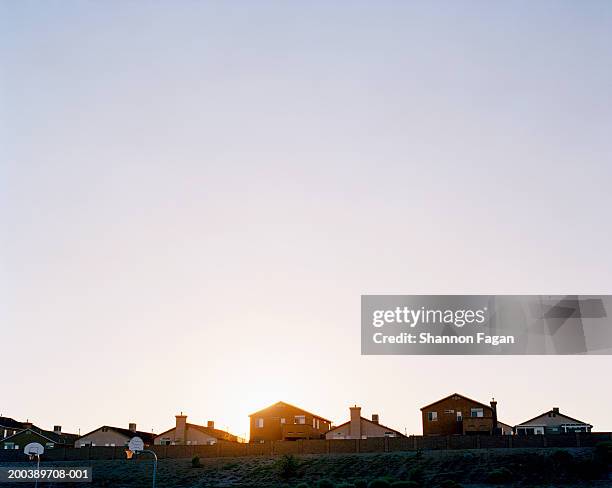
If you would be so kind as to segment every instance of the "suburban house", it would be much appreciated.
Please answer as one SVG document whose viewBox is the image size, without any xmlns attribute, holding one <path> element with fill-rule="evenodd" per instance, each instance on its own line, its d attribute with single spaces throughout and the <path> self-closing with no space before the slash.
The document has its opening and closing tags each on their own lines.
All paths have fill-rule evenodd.
<svg viewBox="0 0 612 488">
<path fill-rule="evenodd" d="M 423 435 L 432 435 L 511 434 L 513 429 L 497 420 L 497 402 L 493 399 L 489 406 L 459 394 L 455 393 L 421 408 L 422 415 Z"/>
<path fill-rule="evenodd" d="M 331 421 L 320 416 L 281 401 L 250 415 L 250 442 L 260 442 L 278 440 L 322 439 L 331 427 Z"/>
<path fill-rule="evenodd" d="M 350 420 L 328 431 L 325 435 L 325 439 L 364 439 L 376 437 L 405 437 L 403 434 L 391 428 L 385 426 L 379 423 L 379 414 L 373 414 L 371 420 L 365 418 L 361 416 L 361 408 L 356 405 L 350 408 Z"/>
<path fill-rule="evenodd" d="M 61 426 L 56 426 L 54 431 L 48 431 L 37 428 L 26 423 L 29 427 L 18 431 L 0 441 L 0 449 L 22 449 L 28 444 L 34 442 L 40 443 L 47 449 L 51 449 L 55 447 L 72 447 L 73 443 L 77 436 L 73 434 L 65 434 L 61 432 Z"/>
<path fill-rule="evenodd" d="M 156 434 L 147 432 L 137 431 L 135 423 L 130 423 L 128 429 L 110 426 L 102 426 L 80 437 L 75 442 L 73 446 L 79 448 L 89 446 L 127 446 L 131 438 L 136 437 L 140 437 L 144 442 L 145 446 L 152 445 Z"/>
<path fill-rule="evenodd" d="M 182 414 L 176 416 L 176 423 L 174 427 L 154 437 L 154 445 L 210 445 L 215 444 L 220 440 L 232 442 L 240 442 L 238 437 L 225 431 L 214 428 L 214 421 L 208 421 L 207 426 L 187 423 L 187 416 Z"/>
<path fill-rule="evenodd" d="M 555 408 L 529 420 L 515 426 L 515 430 L 516 434 L 521 435 L 554 434 L 577 432 L 591 432 L 592 425 L 560 413 L 559 408 Z"/>
<path fill-rule="evenodd" d="M 0 416 L 0 440 L 15 434 L 19 431 L 25 429 L 24 423 L 20 422 L 8 417 Z"/>
</svg>

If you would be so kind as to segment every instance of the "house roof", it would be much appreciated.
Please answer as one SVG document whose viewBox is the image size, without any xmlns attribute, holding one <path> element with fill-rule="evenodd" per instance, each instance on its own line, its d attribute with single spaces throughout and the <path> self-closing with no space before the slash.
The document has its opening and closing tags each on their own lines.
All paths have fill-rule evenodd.
<svg viewBox="0 0 612 488">
<path fill-rule="evenodd" d="M 251 414 L 249 414 L 249 417 L 253 416 L 273 407 L 279 405 L 283 405 L 297 409 L 302 411 L 305 413 L 321 420 L 323 420 L 331 424 L 331 421 L 319 415 L 312 413 L 301 408 L 288 403 L 286 402 L 280 401 L 262 409 L 255 412 Z"/>
<path fill-rule="evenodd" d="M 230 441 L 234 442 L 238 442 L 238 437 L 226 431 L 220 430 L 221 429 L 212 428 L 195 424 L 188 423 L 185 425 L 189 428 L 192 428 L 217 439 Z M 173 427 L 161 433 L 156 435 L 155 438 L 159 437 L 168 433 L 176 429 L 176 427 Z"/>
<path fill-rule="evenodd" d="M 550 414 L 555 413 L 556 416 L 565 418 L 565 419 L 582 424 L 592 427 L 592 425 L 577 419 L 568 416 L 557 411 L 556 413 L 553 409 L 550 410 L 545 412 L 533 418 L 516 425 L 515 427 L 521 426 L 528 423 Z"/>
<path fill-rule="evenodd" d="M 7 428 L 14 429 L 23 429 L 24 427 L 23 423 L 15 420 L 11 418 L 0 416 L 0 426 Z"/>
<path fill-rule="evenodd" d="M 19 431 L 12 435 L 0 440 L 0 442 L 4 442 L 9 440 L 14 437 L 18 436 L 25 432 L 29 431 L 39 436 L 44 438 L 49 441 L 55 443 L 61 443 L 59 442 L 58 442 L 57 438 L 50 438 L 52 437 L 46 435 L 39 431 L 35 430 L 31 428 L 26 428 L 28 429 L 23 429 Z"/>
<path fill-rule="evenodd" d="M 480 405 L 489 409 L 491 409 L 491 406 L 477 401 L 465 396 L 458 393 L 454 393 L 432 403 L 420 408 L 422 409 L 419 410 L 423 410 L 432 406 L 448 399 L 455 396 L 458 396 L 464 399 L 474 403 Z"/>
<path fill-rule="evenodd" d="M 110 426 L 105 425 L 76 438 L 81 439 L 94 433 L 104 428 L 106 428 L 130 438 L 137 436 L 141 438 L 145 443 L 150 444 L 152 443 L 156 436 L 156 434 L 148 432 L 138 431 L 132 431 L 128 429 Z"/>
<path fill-rule="evenodd" d="M 374 422 L 366 418 L 362 417 L 360 417 L 361 420 L 378 426 L 387 430 L 395 433 L 402 437 L 406 437 L 405 435 L 400 432 L 396 430 L 386 426 L 379 423 Z M 348 424 L 350 424 L 350 420 L 346 422 L 335 427 L 331 429 L 325 433 L 326 435 L 338 429 L 347 425 Z"/>
</svg>

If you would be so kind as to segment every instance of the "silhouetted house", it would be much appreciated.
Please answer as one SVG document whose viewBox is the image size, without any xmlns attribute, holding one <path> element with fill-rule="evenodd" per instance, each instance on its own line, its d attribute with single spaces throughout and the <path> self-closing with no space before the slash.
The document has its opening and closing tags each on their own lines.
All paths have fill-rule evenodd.
<svg viewBox="0 0 612 488">
<path fill-rule="evenodd" d="M 331 421 L 320 416 L 309 412 L 300 408 L 281 401 L 249 415 L 250 419 L 250 442 L 257 442 L 279 440 L 318 439 L 323 438 L 331 427 Z"/>
<path fill-rule="evenodd" d="M 554 434 L 577 432 L 591 432 L 592 425 L 560 413 L 559 408 L 553 408 L 553 409 L 515 426 L 515 430 L 516 434 L 521 435 Z"/>
<path fill-rule="evenodd" d="M 215 444 L 219 441 L 238 442 L 242 440 L 236 436 L 225 431 L 214 428 L 214 421 L 208 421 L 207 426 L 187 423 L 187 416 L 182 414 L 176 416 L 176 423 L 174 427 L 156 436 L 154 440 L 154 444 L 159 445 L 210 445 Z"/>
<path fill-rule="evenodd" d="M 473 400 L 457 393 L 455 393 L 421 408 L 422 415 L 423 435 L 442 435 L 497 434 L 508 433 L 508 426 L 497 421 L 497 402 L 493 399 L 489 405 Z"/>
<path fill-rule="evenodd" d="M 47 449 L 51 449 L 57 447 L 73 447 L 74 439 L 78 436 L 71 434 L 64 434 L 59 431 L 47 431 L 32 426 L 21 430 L 12 435 L 0 440 L 0 449 L 22 449 L 28 444 L 34 442 L 40 443 Z"/>
<path fill-rule="evenodd" d="M 102 426 L 76 439 L 74 446 L 78 448 L 89 446 L 127 446 L 131 438 L 136 437 L 140 437 L 143 441 L 145 446 L 152 445 L 156 434 L 148 432 L 137 431 L 135 423 L 130 423 L 128 429 L 110 426 Z"/>
<path fill-rule="evenodd" d="M 356 406 L 350 407 L 350 420 L 328 431 L 325 435 L 325 439 L 364 439 L 376 437 L 405 437 L 403 434 L 391 428 L 385 426 L 379 423 L 379 416 L 376 414 L 372 415 L 372 421 L 361 416 L 361 407 Z"/>
<path fill-rule="evenodd" d="M 8 417 L 0 416 L 0 440 L 13 435 L 25 428 L 24 423 L 20 422 Z"/>
</svg>

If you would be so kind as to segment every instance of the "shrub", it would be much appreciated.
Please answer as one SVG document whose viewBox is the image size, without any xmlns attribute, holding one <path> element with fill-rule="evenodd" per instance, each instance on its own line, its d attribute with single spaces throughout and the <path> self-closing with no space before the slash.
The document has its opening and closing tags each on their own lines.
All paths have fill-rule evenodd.
<svg viewBox="0 0 612 488">
<path fill-rule="evenodd" d="M 572 471 L 575 477 L 582 480 L 593 480 L 605 478 L 607 475 L 607 465 L 604 463 L 596 459 L 581 459 L 572 465 Z"/>
<path fill-rule="evenodd" d="M 419 488 L 420 484 L 415 481 L 396 481 L 391 484 L 391 488 Z"/>
<path fill-rule="evenodd" d="M 607 464 L 612 464 L 612 441 L 603 441 L 605 442 L 600 442 L 596 444 L 595 449 L 595 458 L 600 461 Z"/>
<path fill-rule="evenodd" d="M 457 482 L 453 480 L 443 480 L 443 481 L 439 483 L 438 487 L 441 488 L 462 488 L 460 484 Z"/>
<path fill-rule="evenodd" d="M 509 469 L 504 467 L 499 468 L 495 469 L 490 472 L 487 477 L 487 482 L 495 484 L 503 484 L 508 483 L 512 481 L 512 473 Z"/>
<path fill-rule="evenodd" d="M 299 463 L 296 457 L 292 455 L 284 455 L 277 463 L 277 468 L 279 476 L 284 479 L 288 479 L 296 476 L 298 471 Z"/>
<path fill-rule="evenodd" d="M 557 450 L 552 453 L 551 458 L 554 464 L 558 467 L 567 467 L 574 463 L 574 456 L 570 452 L 563 450 Z"/>
<path fill-rule="evenodd" d="M 191 461 L 191 466 L 194 468 L 200 468 L 201 466 L 200 458 L 198 456 L 194 456 Z"/>
<path fill-rule="evenodd" d="M 304 482 L 297 484 L 296 487 L 297 488 L 310 488 L 308 484 Z"/>
<path fill-rule="evenodd" d="M 342 482 L 338 484 L 337 483 L 336 488 L 355 488 L 355 485 L 351 483 L 347 482 Z"/>
<path fill-rule="evenodd" d="M 375 479 L 368 484 L 368 488 L 389 488 L 391 485 L 388 480 L 382 479 Z"/>
<path fill-rule="evenodd" d="M 335 484 L 331 481 L 327 479 L 322 479 L 317 482 L 317 488 L 335 488 Z"/>
<path fill-rule="evenodd" d="M 422 467 L 416 467 L 412 469 L 411 469 L 408 474 L 408 480 L 416 482 L 418 484 L 422 484 L 424 479 L 424 471 Z"/>
<path fill-rule="evenodd" d="M 354 481 L 354 484 L 355 488 L 367 488 L 368 484 L 369 483 L 365 480 L 362 479 Z"/>
</svg>

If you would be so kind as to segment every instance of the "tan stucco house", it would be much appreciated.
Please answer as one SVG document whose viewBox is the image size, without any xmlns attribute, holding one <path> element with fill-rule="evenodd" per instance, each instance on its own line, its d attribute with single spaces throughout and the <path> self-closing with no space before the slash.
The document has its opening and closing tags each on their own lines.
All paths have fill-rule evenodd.
<svg viewBox="0 0 612 488">
<path fill-rule="evenodd" d="M 361 416 L 361 407 L 356 406 L 350 407 L 350 420 L 332 429 L 325 434 L 325 439 L 364 439 L 376 437 L 405 437 L 405 435 L 389 427 L 387 427 L 379 423 L 379 418 L 378 414 L 372 415 L 372 421 Z"/>
<path fill-rule="evenodd" d="M 232 442 L 240 442 L 238 437 L 225 431 L 214 428 L 214 421 L 208 421 L 207 426 L 187 423 L 187 416 L 182 414 L 176 416 L 176 423 L 174 427 L 156 436 L 154 440 L 154 445 L 210 445 L 215 444 L 220 440 Z"/>
</svg>

